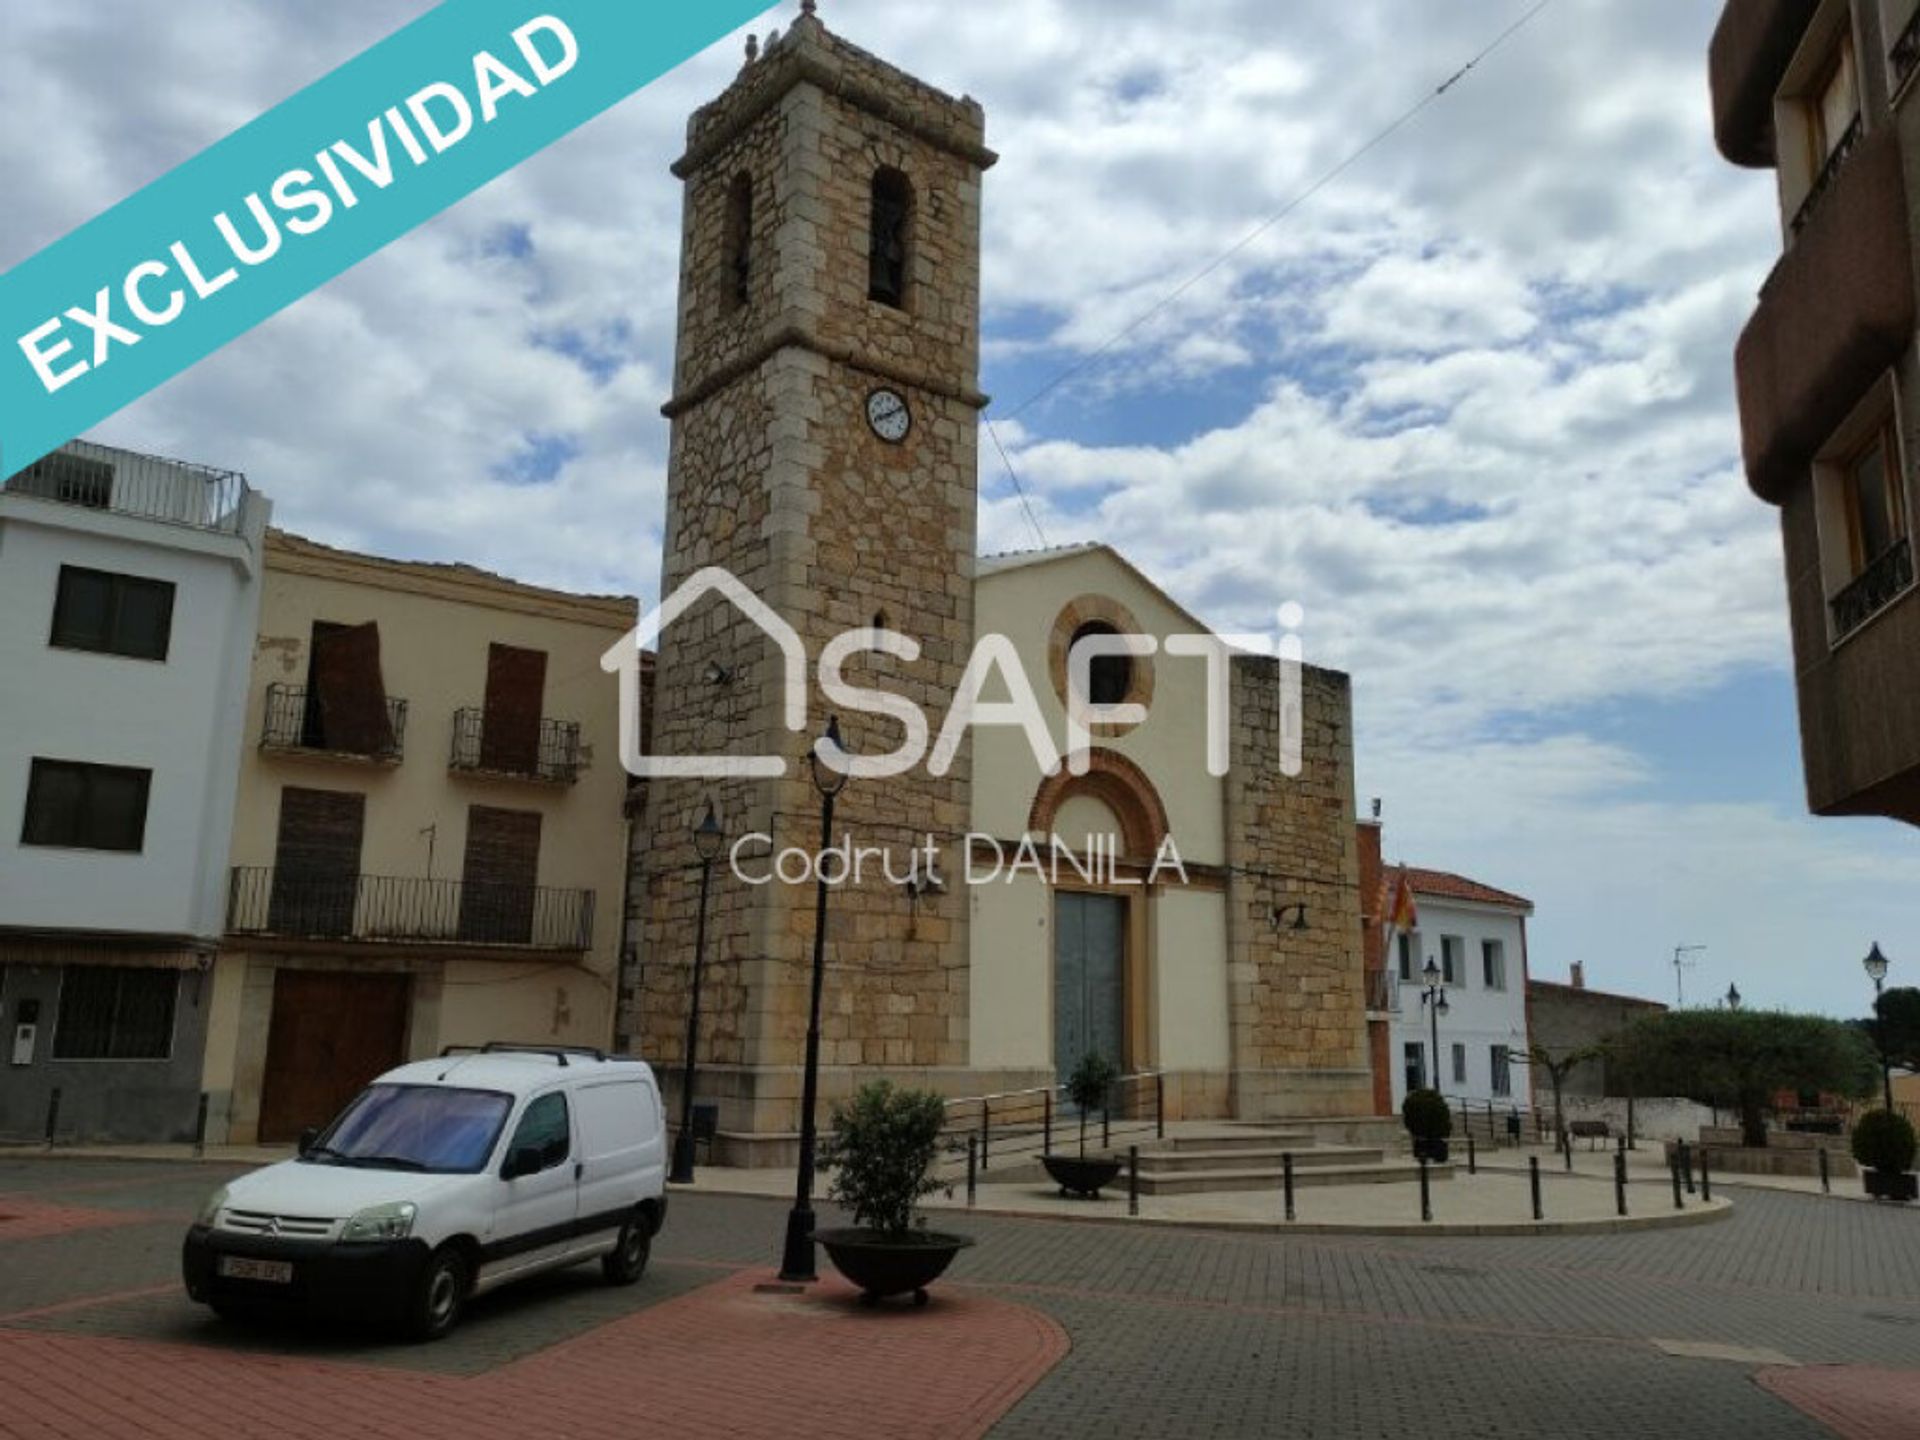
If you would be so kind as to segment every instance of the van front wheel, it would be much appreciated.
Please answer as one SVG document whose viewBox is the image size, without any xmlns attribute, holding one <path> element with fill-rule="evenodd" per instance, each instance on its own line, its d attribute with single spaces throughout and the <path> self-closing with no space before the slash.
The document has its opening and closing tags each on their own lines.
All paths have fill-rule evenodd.
<svg viewBox="0 0 1920 1440">
<path fill-rule="evenodd" d="M 420 1341 L 438 1340 L 450 1332 L 459 1320 L 469 1285 L 468 1267 L 462 1253 L 451 1247 L 443 1247 L 431 1256 L 423 1274 L 407 1319 L 406 1329 L 411 1338 Z"/>
<path fill-rule="evenodd" d="M 650 1258 L 652 1227 L 649 1215 L 635 1210 L 621 1227 L 614 1249 L 603 1258 L 603 1274 L 609 1283 L 622 1286 L 636 1283 L 643 1275 Z"/>
</svg>

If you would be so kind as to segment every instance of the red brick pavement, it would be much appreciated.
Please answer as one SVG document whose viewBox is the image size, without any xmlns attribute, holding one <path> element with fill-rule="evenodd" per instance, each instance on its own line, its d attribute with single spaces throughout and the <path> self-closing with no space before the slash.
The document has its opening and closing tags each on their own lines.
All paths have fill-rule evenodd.
<svg viewBox="0 0 1920 1440">
<path fill-rule="evenodd" d="M 949 1287 L 926 1309 L 863 1310 L 843 1283 L 824 1283 L 803 1297 L 754 1292 L 764 1275 L 744 1272 L 477 1378 L 459 1378 L 187 1346 L 0 1329 L 0 1435 L 10 1440 L 193 1440 L 216 1433 L 238 1440 L 524 1440 L 529 1433 L 564 1434 L 575 1440 L 640 1436 L 842 1436 L 852 1431 L 925 1440 L 980 1436 L 1065 1355 L 1069 1340 L 1055 1321 L 1021 1305 Z"/>
<path fill-rule="evenodd" d="M 151 1213 L 133 1210 L 113 1210 L 53 1205 L 30 1201 L 17 1194 L 0 1194 L 0 1243 L 19 1240 L 38 1239 L 89 1229 L 145 1222 L 156 1218 Z"/>
<path fill-rule="evenodd" d="M 1776 1368 L 1759 1372 L 1755 1378 L 1760 1387 L 1828 1427 L 1845 1440 L 1911 1440 L 1920 1435 L 1920 1371 L 1898 1371 L 1859 1366 L 1813 1366 L 1802 1368 Z"/>
</svg>

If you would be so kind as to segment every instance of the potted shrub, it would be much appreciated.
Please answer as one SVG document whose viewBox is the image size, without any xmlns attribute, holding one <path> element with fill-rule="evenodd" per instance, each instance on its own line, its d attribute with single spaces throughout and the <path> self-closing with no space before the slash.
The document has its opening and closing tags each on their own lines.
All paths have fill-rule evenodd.
<svg viewBox="0 0 1920 1440">
<path fill-rule="evenodd" d="M 1051 1154 L 1042 1156 L 1042 1163 L 1063 1194 L 1075 1194 L 1097 1200 L 1101 1189 L 1114 1181 L 1122 1168 L 1119 1160 L 1111 1156 L 1089 1159 L 1086 1154 L 1086 1129 L 1089 1115 L 1106 1104 L 1111 1087 L 1118 1075 L 1117 1068 L 1104 1056 L 1096 1052 L 1084 1056 L 1069 1077 L 1065 1089 L 1067 1098 L 1079 1111 L 1079 1152 L 1077 1156 Z"/>
<path fill-rule="evenodd" d="M 1920 1197 L 1920 1178 L 1911 1173 L 1916 1155 L 1916 1135 L 1913 1125 L 1902 1115 L 1884 1110 L 1876 1110 L 1863 1115 L 1855 1125 L 1852 1140 L 1852 1153 L 1863 1169 L 1863 1180 L 1867 1193 L 1877 1199 L 1910 1202 Z"/>
<path fill-rule="evenodd" d="M 927 1303 L 926 1287 L 943 1274 L 959 1251 L 974 1244 L 972 1237 L 931 1231 L 916 1212 L 923 1197 L 948 1187 L 932 1175 L 945 1115 L 945 1103 L 937 1094 L 897 1089 L 884 1080 L 865 1085 L 848 1104 L 834 1106 L 831 1133 L 824 1141 L 819 1167 L 832 1173 L 827 1197 L 852 1212 L 856 1227 L 815 1232 L 815 1237 L 838 1270 L 861 1290 L 864 1302 L 910 1293 L 919 1306 Z"/>
<path fill-rule="evenodd" d="M 1424 1158 L 1434 1163 L 1446 1163 L 1450 1153 L 1448 1141 L 1453 1125 L 1451 1110 L 1442 1096 L 1430 1088 L 1410 1092 L 1403 1103 L 1402 1111 L 1403 1123 L 1412 1138 L 1415 1158 Z"/>
</svg>

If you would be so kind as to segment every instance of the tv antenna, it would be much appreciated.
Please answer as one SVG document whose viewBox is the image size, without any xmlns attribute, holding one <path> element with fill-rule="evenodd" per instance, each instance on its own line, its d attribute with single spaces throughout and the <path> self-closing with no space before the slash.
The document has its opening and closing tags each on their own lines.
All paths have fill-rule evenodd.
<svg viewBox="0 0 1920 1440">
<path fill-rule="evenodd" d="M 1685 1009 L 1684 988 L 1684 977 L 1686 972 L 1697 967 L 1698 961 L 1695 957 L 1705 953 L 1708 947 L 1704 945 L 1682 945 L 1675 948 L 1673 961 L 1676 977 L 1677 1008 Z"/>
</svg>

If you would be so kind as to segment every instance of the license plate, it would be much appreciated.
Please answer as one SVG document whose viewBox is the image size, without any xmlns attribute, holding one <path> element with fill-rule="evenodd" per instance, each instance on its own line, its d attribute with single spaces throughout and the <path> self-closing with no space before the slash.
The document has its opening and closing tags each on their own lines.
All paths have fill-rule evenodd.
<svg viewBox="0 0 1920 1440">
<path fill-rule="evenodd" d="M 293 1278 L 293 1266 L 291 1262 L 261 1260 L 231 1256 L 224 1256 L 219 1259 L 217 1269 L 220 1277 L 280 1284 L 290 1284 Z"/>
</svg>

